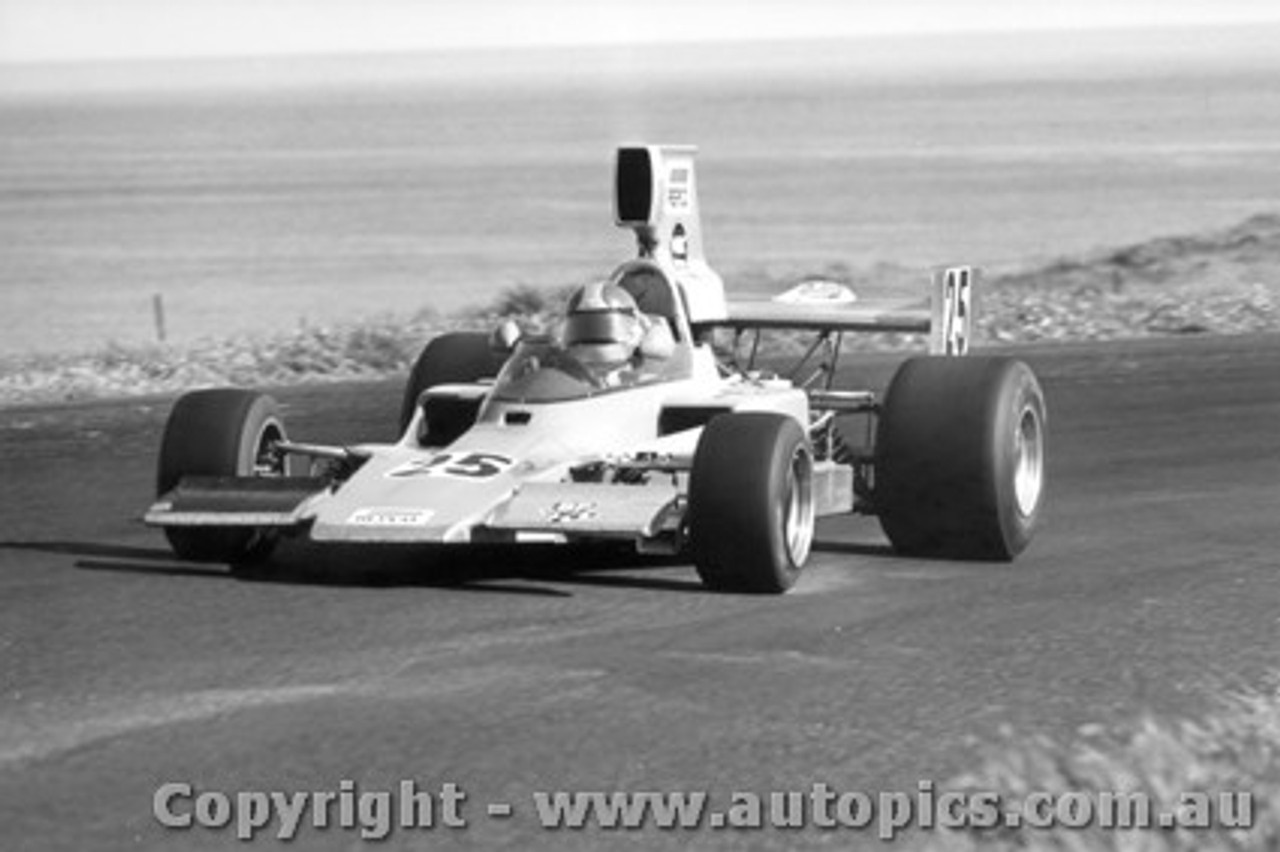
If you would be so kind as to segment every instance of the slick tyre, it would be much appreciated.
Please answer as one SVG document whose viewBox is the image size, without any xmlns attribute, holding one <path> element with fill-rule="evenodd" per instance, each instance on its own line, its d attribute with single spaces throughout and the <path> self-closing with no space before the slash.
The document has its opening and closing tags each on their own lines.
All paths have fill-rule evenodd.
<svg viewBox="0 0 1280 852">
<path fill-rule="evenodd" d="M 271 453 L 271 445 L 287 437 L 278 404 L 269 396 L 239 389 L 216 389 L 192 392 L 178 399 L 167 421 L 160 451 L 157 475 L 157 496 L 171 491 L 185 476 L 285 476 L 285 462 Z M 194 561 L 245 564 L 266 560 L 277 543 L 277 535 L 271 530 L 247 527 L 166 527 L 164 532 L 176 555 Z"/>
<path fill-rule="evenodd" d="M 1045 491 L 1046 409 L 1042 390 L 1033 372 L 1024 362 L 1002 357 L 917 357 L 902 364 L 887 389 L 877 428 L 874 487 L 874 500 L 882 527 L 896 550 L 904 555 L 981 560 L 1011 560 L 1030 543 L 1041 514 Z"/>
<path fill-rule="evenodd" d="M 791 417 L 773 413 L 754 412 L 719 415 L 708 422 L 697 445 L 690 475 L 689 494 L 689 540 L 692 557 L 703 583 L 713 590 L 758 593 L 782 593 L 795 583 L 809 554 L 814 534 L 815 512 L 812 489 L 813 453 L 802 427 Z"/>
<path fill-rule="evenodd" d="M 494 353 L 488 335 L 478 332 L 454 332 L 440 335 L 429 342 L 418 356 L 405 386 L 399 420 L 399 434 L 403 434 L 413 417 L 419 399 L 423 391 L 440 384 L 476 382 L 480 379 L 495 376 L 502 366 L 504 356 Z M 471 422 L 456 424 L 458 434 L 471 426 Z"/>
</svg>

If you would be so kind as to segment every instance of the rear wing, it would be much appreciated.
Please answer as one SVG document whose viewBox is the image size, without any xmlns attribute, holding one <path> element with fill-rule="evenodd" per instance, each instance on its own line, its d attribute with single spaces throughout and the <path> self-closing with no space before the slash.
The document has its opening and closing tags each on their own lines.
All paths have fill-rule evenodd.
<svg viewBox="0 0 1280 852">
<path fill-rule="evenodd" d="M 963 355 L 967 353 L 972 335 L 974 289 L 978 275 L 977 270 L 963 266 L 943 269 L 933 275 L 927 302 L 916 299 L 891 299 L 859 300 L 845 285 L 824 281 L 805 282 L 772 299 L 728 302 L 726 319 L 705 324 L 736 329 L 777 329 L 828 332 L 895 332 L 929 334 L 929 352 L 941 355 Z"/>
</svg>

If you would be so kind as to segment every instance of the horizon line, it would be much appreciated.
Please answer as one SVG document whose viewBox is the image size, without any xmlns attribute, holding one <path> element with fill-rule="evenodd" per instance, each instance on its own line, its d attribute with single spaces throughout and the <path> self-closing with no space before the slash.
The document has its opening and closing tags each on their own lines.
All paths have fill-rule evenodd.
<svg viewBox="0 0 1280 852">
<path fill-rule="evenodd" d="M 1254 34 L 1260 29 L 1280 30 L 1280 18 L 1263 18 L 1256 21 L 1127 23 L 1026 27 L 999 27 L 964 29 L 896 29 L 872 32 L 781 36 L 754 34 L 719 37 L 600 39 L 590 41 L 486 43 L 471 43 L 388 49 L 367 48 L 351 49 L 338 48 L 271 52 L 260 51 L 158 54 L 154 55 L 62 57 L 12 60 L 0 55 L 0 70 L 71 69 L 87 66 L 125 66 L 171 64 L 262 63 L 364 59 L 415 59 L 509 52 L 536 54 L 567 50 L 586 52 L 636 48 L 685 49 L 702 47 L 727 48 L 757 45 L 801 45 L 889 41 L 957 41 L 973 39 L 1042 38 L 1067 34 L 1079 36 L 1121 35 L 1127 34 L 1168 35 L 1212 32 Z"/>
</svg>

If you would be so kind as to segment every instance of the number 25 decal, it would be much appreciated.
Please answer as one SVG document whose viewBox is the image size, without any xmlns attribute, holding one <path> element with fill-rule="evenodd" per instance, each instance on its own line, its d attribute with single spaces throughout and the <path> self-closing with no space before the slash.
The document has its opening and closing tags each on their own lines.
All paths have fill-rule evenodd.
<svg viewBox="0 0 1280 852">
<path fill-rule="evenodd" d="M 427 459 L 419 459 L 407 462 L 391 470 L 385 475 L 389 478 L 442 477 L 478 480 L 492 478 L 511 468 L 514 464 L 514 460 L 501 454 L 480 452 L 460 453 L 444 452 Z"/>
<path fill-rule="evenodd" d="M 933 298 L 930 350 L 934 355 L 963 355 L 968 352 L 971 333 L 972 313 L 972 289 L 975 272 L 971 267 L 956 267 L 946 269 L 936 280 Z"/>
</svg>

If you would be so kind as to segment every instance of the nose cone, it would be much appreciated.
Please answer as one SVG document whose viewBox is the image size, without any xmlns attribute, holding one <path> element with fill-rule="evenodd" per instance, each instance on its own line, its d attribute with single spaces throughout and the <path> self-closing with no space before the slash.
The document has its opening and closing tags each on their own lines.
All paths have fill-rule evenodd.
<svg viewBox="0 0 1280 852">
<path fill-rule="evenodd" d="M 311 538 L 322 541 L 435 542 L 463 542 L 469 540 L 471 528 L 481 522 L 498 505 L 510 497 L 517 483 L 517 459 L 500 453 L 479 453 L 462 451 L 371 459 L 320 508 L 311 531 Z"/>
</svg>

